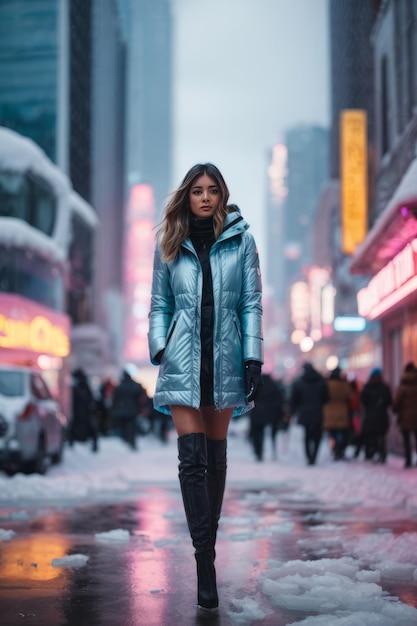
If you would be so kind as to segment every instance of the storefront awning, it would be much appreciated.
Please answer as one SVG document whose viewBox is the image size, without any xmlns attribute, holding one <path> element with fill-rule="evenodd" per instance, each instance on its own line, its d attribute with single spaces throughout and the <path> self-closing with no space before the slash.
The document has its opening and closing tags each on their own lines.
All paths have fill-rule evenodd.
<svg viewBox="0 0 417 626">
<path fill-rule="evenodd" d="M 364 241 L 357 248 L 352 257 L 350 269 L 351 274 L 363 274 L 374 275 L 380 270 L 411 241 L 417 237 L 417 157 L 411 163 L 391 199 L 382 213 L 378 218 Z"/>
</svg>

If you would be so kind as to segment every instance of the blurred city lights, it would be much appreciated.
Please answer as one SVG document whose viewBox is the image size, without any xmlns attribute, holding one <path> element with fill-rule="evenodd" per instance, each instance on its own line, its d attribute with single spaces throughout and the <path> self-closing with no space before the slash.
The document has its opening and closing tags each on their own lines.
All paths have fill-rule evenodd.
<svg viewBox="0 0 417 626">
<path fill-rule="evenodd" d="M 326 369 L 330 371 L 334 370 L 339 364 L 339 358 L 335 355 L 330 355 L 326 360 Z"/>
<path fill-rule="evenodd" d="M 301 341 L 299 345 L 301 351 L 305 353 L 311 351 L 314 345 L 314 342 L 312 338 L 308 336 L 305 336 Z"/>
</svg>

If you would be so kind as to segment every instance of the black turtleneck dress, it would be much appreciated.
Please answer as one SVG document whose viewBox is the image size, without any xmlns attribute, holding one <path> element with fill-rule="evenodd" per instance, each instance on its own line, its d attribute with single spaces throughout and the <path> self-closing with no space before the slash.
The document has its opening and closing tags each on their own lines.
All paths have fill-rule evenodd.
<svg viewBox="0 0 417 626">
<path fill-rule="evenodd" d="M 200 406 L 211 406 L 214 404 L 213 395 L 213 326 L 214 322 L 213 291 L 211 269 L 209 259 L 210 250 L 215 240 L 213 222 L 213 218 L 200 219 L 192 217 L 190 237 L 199 259 L 202 269 L 203 276 L 201 314 L 201 328 L 200 332 L 201 346 L 201 368 L 200 383 L 201 393 Z"/>
</svg>

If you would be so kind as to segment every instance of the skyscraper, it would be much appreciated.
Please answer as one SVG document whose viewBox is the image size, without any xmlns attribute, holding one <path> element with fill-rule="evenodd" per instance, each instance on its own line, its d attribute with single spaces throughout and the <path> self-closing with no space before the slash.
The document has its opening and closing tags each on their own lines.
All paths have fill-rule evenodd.
<svg viewBox="0 0 417 626">
<path fill-rule="evenodd" d="M 284 212 L 284 278 L 286 287 L 301 277 L 303 266 L 312 264 L 312 228 L 314 221 L 320 189 L 327 177 L 328 171 L 328 131 L 322 127 L 303 125 L 299 125 L 287 131 L 285 135 L 285 143 L 287 147 L 287 175 L 286 184 L 288 191 Z"/>
<path fill-rule="evenodd" d="M 87 201 L 91 201 L 91 175 L 90 164 L 91 142 L 91 14 L 92 0 L 3 0 L 0 5 L 0 125 L 10 128 L 35 141 L 58 166 L 71 178 L 74 189 Z"/>
<path fill-rule="evenodd" d="M 129 47 L 127 85 L 127 169 L 129 186 L 136 184 L 149 184 L 153 188 L 156 207 L 159 213 L 170 189 L 171 181 L 172 139 L 172 96 L 171 92 L 172 74 L 171 62 L 172 56 L 171 12 L 169 0 L 121 0 L 128 23 L 128 43 Z"/>
</svg>

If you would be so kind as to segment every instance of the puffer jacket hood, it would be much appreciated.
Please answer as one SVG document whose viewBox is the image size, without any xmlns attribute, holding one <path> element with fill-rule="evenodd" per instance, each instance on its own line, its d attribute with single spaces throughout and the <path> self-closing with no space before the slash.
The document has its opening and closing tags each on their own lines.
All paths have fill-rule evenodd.
<svg viewBox="0 0 417 626">
<path fill-rule="evenodd" d="M 249 225 L 236 210 L 227 215 L 222 233 L 212 246 L 209 255 L 212 278 L 214 309 L 214 321 L 213 336 L 214 403 L 217 409 L 235 407 L 234 415 L 239 415 L 253 408 L 253 403 L 247 404 L 245 397 L 244 378 L 244 361 L 249 360 L 263 361 L 262 320 L 262 289 L 258 255 L 253 237 L 248 231 Z M 187 238 L 183 242 L 175 260 L 170 263 L 163 263 L 158 245 L 155 250 L 149 330 L 148 338 L 151 363 L 158 364 L 154 356 L 163 351 L 154 397 L 154 408 L 164 413 L 170 413 L 169 406 L 174 404 L 200 408 L 200 378 L 201 356 L 200 328 L 201 322 L 202 269 L 191 240 Z"/>
</svg>

